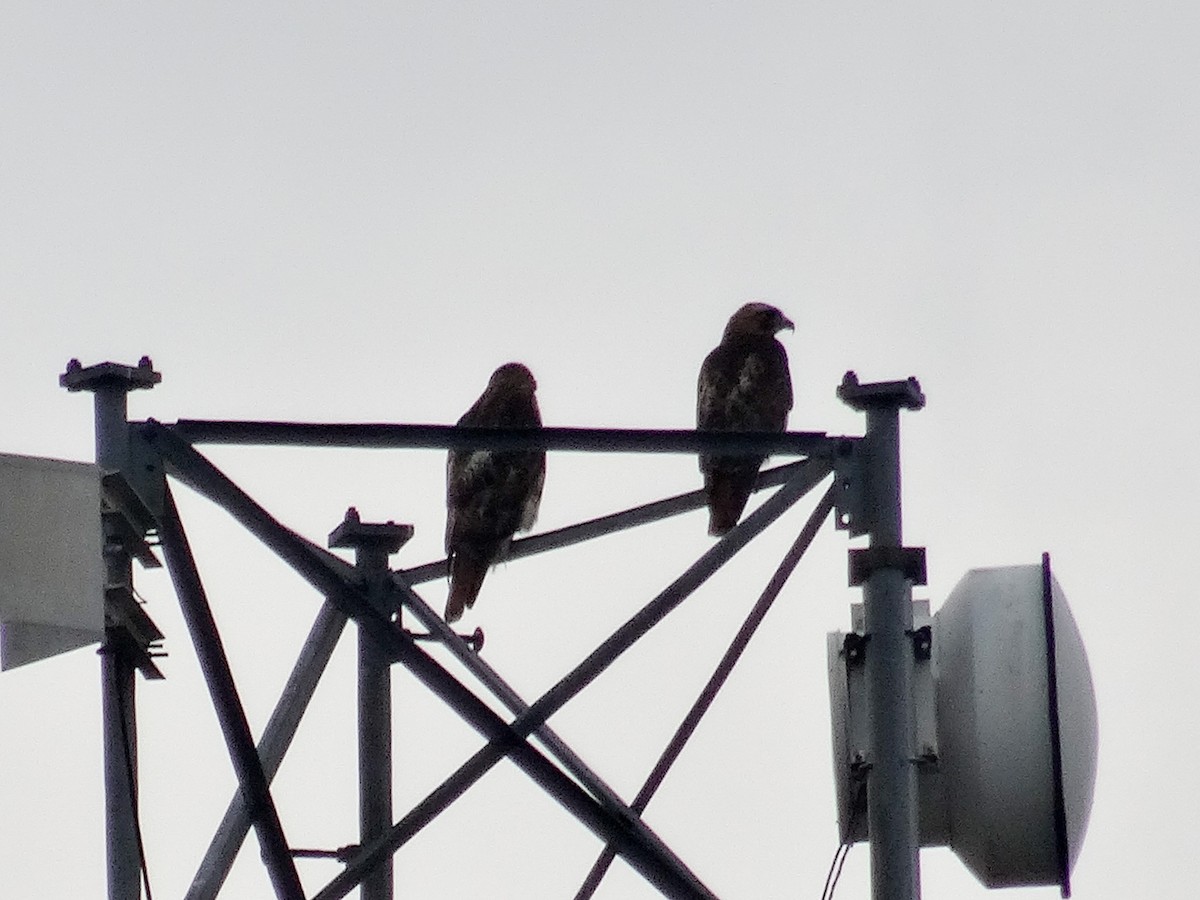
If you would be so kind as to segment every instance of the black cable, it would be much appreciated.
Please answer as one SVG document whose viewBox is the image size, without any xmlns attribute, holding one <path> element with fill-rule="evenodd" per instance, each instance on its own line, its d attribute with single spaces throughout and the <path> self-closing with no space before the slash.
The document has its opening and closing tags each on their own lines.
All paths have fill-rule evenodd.
<svg viewBox="0 0 1200 900">
<path fill-rule="evenodd" d="M 123 751 L 125 762 L 134 831 L 146 900 L 153 900 L 141 827 L 136 781 L 133 764 L 131 744 L 126 716 L 126 699 L 115 664 L 111 669 L 113 673 L 113 682 L 112 689 L 117 700 Z"/>
<path fill-rule="evenodd" d="M 847 844 L 841 854 L 841 858 L 838 863 L 838 870 L 833 873 L 833 883 L 829 883 L 829 896 L 828 900 L 833 900 L 833 894 L 834 890 L 838 889 L 838 882 L 841 877 L 841 869 L 846 863 L 846 857 L 850 856 L 850 848 L 854 845 Z"/>
<path fill-rule="evenodd" d="M 846 831 L 847 839 L 838 846 L 830 866 L 820 900 L 831 900 L 842 872 L 846 858 L 852 846 L 851 837 L 858 818 L 861 801 L 865 800 L 866 786 L 865 776 L 857 786 L 854 797 L 851 802 L 850 815 Z"/>
<path fill-rule="evenodd" d="M 845 852 L 848 845 L 844 843 L 840 843 L 837 847 L 826 877 L 821 896 L 821 900 L 827 900 L 830 896 L 831 885 L 834 879 L 835 872 L 839 871 L 838 866 L 840 860 L 844 859 Z"/>
</svg>

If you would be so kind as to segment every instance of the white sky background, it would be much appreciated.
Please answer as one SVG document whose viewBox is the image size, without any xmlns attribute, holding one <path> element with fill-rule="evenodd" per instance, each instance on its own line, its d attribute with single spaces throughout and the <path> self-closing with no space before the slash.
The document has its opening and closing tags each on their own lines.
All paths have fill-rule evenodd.
<svg viewBox="0 0 1200 900">
<path fill-rule="evenodd" d="M 930 403 L 903 420 L 906 542 L 927 547 L 935 607 L 968 567 L 1033 562 L 1049 549 L 1089 650 L 1101 716 L 1100 770 L 1091 828 L 1073 879 L 1076 897 L 1188 897 L 1199 779 L 1177 756 L 1196 744 L 1196 666 L 1178 632 L 1194 611 L 1187 561 L 1200 526 L 1194 350 L 1200 282 L 1200 121 L 1195 4 L 793 4 L 443 4 L 95 5 L 7 2 L 0 11 L 0 296 L 7 389 L 0 398 L 0 451 L 92 459 L 91 401 L 57 388 L 66 361 L 153 359 L 164 383 L 131 399 L 131 416 L 453 423 L 498 363 L 519 358 L 534 368 L 547 424 L 689 428 L 697 367 L 735 306 L 752 297 L 778 303 L 798 324 L 786 341 L 799 397 L 790 427 L 860 434 L 862 420 L 833 396 L 846 368 L 872 380 L 919 376 Z M 648 821 L 722 898 L 817 897 L 835 846 L 824 640 L 849 622 L 844 533 L 823 531 L 648 813 Z M 103 897 L 104 867 L 98 662 L 88 649 L 0 677 L 0 881 L 5 897 Z M 709 546 L 700 512 L 637 534 L 496 569 L 466 624 L 488 630 L 487 658 L 531 701 Z M 617 789 L 632 796 L 807 513 L 805 502 L 551 721 Z M 151 573 L 137 581 L 167 639 L 166 682 L 139 682 L 143 815 L 155 897 L 180 897 L 230 796 L 234 778 L 167 577 Z M 398 896 L 571 897 L 600 843 L 505 763 L 397 856 Z M 213 448 L 210 456 L 287 524 L 321 543 L 352 503 L 370 520 L 412 521 L 418 535 L 397 559 L 406 566 L 438 557 L 443 523 L 441 453 Z M 262 728 L 318 607 L 317 597 L 209 504 L 175 488 L 254 728 Z M 353 640 L 345 639 L 276 784 L 279 806 L 292 845 L 333 847 L 354 841 Z M 540 528 L 551 528 L 698 486 L 693 458 L 552 455 Z M 405 811 L 480 745 L 473 734 L 397 670 L 397 813 Z M 925 897 L 981 897 L 985 892 L 947 850 L 923 853 Z M 230 879 L 228 897 L 270 893 L 252 841 Z M 656 894 L 619 863 L 598 896 L 635 899 Z M 868 849 L 853 849 L 838 896 L 867 896 Z M 335 863 L 300 863 L 310 893 L 337 873 Z M 422 591 L 440 610 L 445 586 Z"/>
</svg>

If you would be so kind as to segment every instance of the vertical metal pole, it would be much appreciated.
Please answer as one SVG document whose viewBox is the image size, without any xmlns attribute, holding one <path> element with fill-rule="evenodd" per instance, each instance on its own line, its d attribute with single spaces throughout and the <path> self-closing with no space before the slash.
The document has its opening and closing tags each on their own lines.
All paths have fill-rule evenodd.
<svg viewBox="0 0 1200 900">
<path fill-rule="evenodd" d="M 140 862 L 135 814 L 137 775 L 137 756 L 135 690 L 135 666 L 119 644 L 114 643 L 112 632 L 106 629 L 106 640 L 101 652 L 104 773 L 109 900 L 137 900 L 141 897 Z M 119 471 L 127 461 L 128 452 L 126 387 L 106 385 L 96 389 L 94 394 L 95 410 L 96 462 L 104 471 Z M 106 585 L 130 584 L 132 580 L 132 562 L 129 552 L 105 535 Z"/>
<path fill-rule="evenodd" d="M 106 627 L 101 659 L 102 714 L 106 836 L 107 884 L 109 900 L 138 900 L 141 896 L 140 874 L 141 860 L 136 815 L 137 791 L 137 736 L 135 707 L 136 659 L 114 629 Z M 104 472 L 125 472 L 129 463 L 129 441 L 127 417 L 127 395 L 130 390 L 151 387 L 160 380 L 147 357 L 136 368 L 109 363 L 83 368 L 76 359 L 71 361 L 59 382 L 70 391 L 88 390 L 94 394 L 95 454 L 97 466 Z M 132 586 L 132 562 L 130 553 L 115 536 L 109 533 L 107 523 L 104 544 L 106 587 Z"/>
<path fill-rule="evenodd" d="M 135 667 L 126 655 L 106 641 L 101 653 L 103 754 L 105 798 L 106 848 L 109 900 L 137 900 L 141 897 L 140 862 L 134 810 L 136 802 L 137 749 L 135 705 Z"/>
<path fill-rule="evenodd" d="M 911 900 L 920 896 L 916 773 L 912 760 L 914 718 L 912 704 L 913 650 L 907 634 L 912 628 L 911 587 L 900 570 L 888 567 L 875 570 L 863 584 L 866 632 L 871 638 L 865 662 L 872 756 L 868 788 L 868 825 L 871 838 L 871 860 L 873 895 L 877 900 Z M 878 499 L 877 518 L 871 537 L 871 547 L 902 547 L 899 468 L 899 409 L 894 407 L 867 411 L 867 438 L 870 443 L 868 478 L 872 486 L 870 493 Z"/>
<path fill-rule="evenodd" d="M 844 401 L 867 414 L 864 454 L 859 472 L 864 496 L 863 523 L 870 538 L 870 549 L 860 552 L 866 635 L 866 680 L 871 754 L 867 796 L 873 900 L 919 900 L 920 888 L 917 775 L 914 758 L 913 664 L 911 578 L 902 539 L 899 440 L 899 409 L 919 409 L 925 403 L 915 380 L 860 385 L 850 372 L 838 393 Z"/>
<path fill-rule="evenodd" d="M 391 657 L 361 625 L 358 630 L 358 738 L 360 845 L 364 846 L 386 834 L 393 825 L 392 790 L 392 764 Z M 385 598 L 390 592 L 389 556 L 413 535 L 411 526 L 361 523 L 356 509 L 350 508 L 342 524 L 330 534 L 330 546 L 354 548 L 356 555 L 356 568 L 362 576 L 372 603 L 386 614 Z M 392 900 L 394 893 L 393 861 L 390 855 L 379 861 L 361 883 L 361 900 Z"/>
<path fill-rule="evenodd" d="M 360 627 L 358 633 L 358 746 L 360 826 L 360 843 L 365 843 L 385 833 L 392 825 L 392 770 L 391 671 L 389 658 L 375 640 Z M 361 890 L 361 900 L 393 900 L 393 860 L 389 857 L 364 879 Z M 366 576 L 377 583 L 380 575 L 387 570 L 387 554 L 373 549 L 359 548 L 355 561 Z"/>
</svg>

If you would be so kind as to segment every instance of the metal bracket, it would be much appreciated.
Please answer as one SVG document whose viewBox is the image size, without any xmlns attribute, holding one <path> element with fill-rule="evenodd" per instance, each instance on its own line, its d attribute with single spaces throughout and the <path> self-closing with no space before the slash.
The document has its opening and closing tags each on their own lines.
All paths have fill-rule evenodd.
<svg viewBox="0 0 1200 900">
<path fill-rule="evenodd" d="M 870 465 L 870 454 L 875 452 L 867 438 L 843 439 L 837 444 L 834 462 L 838 488 L 836 527 L 849 532 L 852 537 L 867 535 L 875 530 L 880 498 L 872 497 L 861 474 L 863 469 Z M 838 397 L 853 409 L 867 413 L 888 408 L 921 409 L 926 402 L 917 379 L 911 377 L 906 380 L 861 384 L 855 372 L 847 371 L 837 391 Z"/>
<path fill-rule="evenodd" d="M 926 399 L 916 378 L 911 376 L 904 380 L 869 383 L 864 384 L 860 382 L 856 373 L 852 370 L 845 372 L 842 382 L 837 389 L 837 395 L 844 403 L 861 412 L 876 407 L 898 407 L 910 410 L 921 410 L 925 405 Z"/>
<path fill-rule="evenodd" d="M 485 635 L 481 628 L 476 627 L 473 633 L 468 635 L 459 633 L 457 637 L 464 641 L 472 651 L 478 654 L 484 645 Z M 434 633 L 427 633 L 413 632 L 406 629 L 406 633 L 415 641 L 442 642 L 441 636 Z"/>
<path fill-rule="evenodd" d="M 329 535 L 328 542 L 330 547 L 370 551 L 381 554 L 385 557 L 398 551 L 414 535 L 414 526 L 406 524 L 398 524 L 390 520 L 385 523 L 363 523 L 356 507 L 349 507 L 342 522 Z"/>
<path fill-rule="evenodd" d="M 144 568 L 161 568 L 162 564 L 145 539 L 147 534 L 157 531 L 157 519 L 121 472 L 109 472 L 101 475 L 102 497 L 102 517 L 108 538 L 119 543 L 123 549 L 138 560 Z"/>
<path fill-rule="evenodd" d="M 165 503 L 166 479 L 161 456 L 157 449 L 146 440 L 143 429 L 136 423 L 131 423 L 129 430 L 128 465 L 122 473 L 138 500 L 156 521 L 162 517 Z"/>
<path fill-rule="evenodd" d="M 914 585 L 926 585 L 927 581 L 925 548 L 885 547 L 855 548 L 849 551 L 849 582 L 852 587 L 859 587 L 875 572 L 884 569 L 893 569 L 901 571 L 905 578 Z"/>
<path fill-rule="evenodd" d="M 161 649 L 163 634 L 144 611 L 127 585 L 110 585 L 105 590 L 105 643 L 99 652 L 110 652 L 116 648 L 128 654 L 135 665 L 148 680 L 162 680 L 164 676 L 152 659 L 165 655 Z"/>
<path fill-rule="evenodd" d="M 93 391 L 99 388 L 114 386 L 123 387 L 128 390 L 139 389 L 148 389 L 161 382 L 161 374 L 153 370 L 152 362 L 148 356 L 143 356 L 136 367 L 110 362 L 105 362 L 87 367 L 83 367 L 78 359 L 69 360 L 64 373 L 60 375 L 59 382 L 61 386 L 72 392 L 81 391 Z"/>
<path fill-rule="evenodd" d="M 935 772 L 940 760 L 939 755 L 933 747 L 926 747 L 917 755 L 909 758 L 909 762 L 919 767 L 927 767 Z"/>
<path fill-rule="evenodd" d="M 843 654 L 849 667 L 865 664 L 866 648 L 871 636 L 852 632 L 846 634 L 843 641 Z"/>
<path fill-rule="evenodd" d="M 866 505 L 861 474 L 863 450 L 863 438 L 843 438 L 837 444 L 834 460 L 834 471 L 837 484 L 835 522 L 836 529 L 849 531 L 851 537 L 863 536 L 871 530 L 866 515 Z"/>
<path fill-rule="evenodd" d="M 905 633 L 912 639 L 914 659 L 918 661 L 929 661 L 932 656 L 932 631 L 930 625 L 925 625 Z"/>
<path fill-rule="evenodd" d="M 289 852 L 293 858 L 316 859 L 329 859 L 344 863 L 348 863 L 362 849 L 360 844 L 350 844 L 332 850 L 301 848 L 290 848 Z"/>
</svg>

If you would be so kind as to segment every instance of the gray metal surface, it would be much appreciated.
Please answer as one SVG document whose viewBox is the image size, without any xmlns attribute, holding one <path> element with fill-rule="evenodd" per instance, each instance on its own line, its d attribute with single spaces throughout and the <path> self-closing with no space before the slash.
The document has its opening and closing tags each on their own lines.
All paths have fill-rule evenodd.
<svg viewBox="0 0 1200 900">
<path fill-rule="evenodd" d="M 137 763 L 136 719 L 134 702 L 136 669 L 126 655 L 101 650 L 101 676 L 104 766 L 106 843 L 108 900 L 138 900 L 141 896 L 141 862 L 135 814 Z"/>
<path fill-rule="evenodd" d="M 141 894 L 140 876 L 144 867 L 137 813 L 136 655 L 142 649 L 131 645 L 121 628 L 106 627 L 101 659 L 102 713 L 104 764 L 107 881 L 108 900 L 139 900 Z M 147 357 L 136 367 L 107 363 L 82 368 L 78 360 L 70 360 L 59 384 L 71 392 L 88 391 L 94 395 L 96 462 L 102 472 L 122 472 L 129 467 L 129 435 L 127 417 L 127 395 L 130 390 L 149 388 L 160 380 Z M 105 521 L 105 591 L 132 591 L 132 556 L 111 529 L 113 522 Z"/>
<path fill-rule="evenodd" d="M 380 838 L 392 826 L 392 704 L 390 654 L 361 625 L 358 630 L 358 660 L 357 673 L 360 845 Z M 372 606 L 387 616 L 386 596 L 390 584 L 389 555 L 397 551 L 413 534 L 412 527 L 386 523 L 362 523 L 355 508 L 350 508 L 342 524 L 330 535 L 329 546 L 354 549 L 357 575 L 362 579 Z M 392 900 L 394 882 L 391 856 L 380 860 L 362 879 L 361 900 Z"/>
<path fill-rule="evenodd" d="M 392 735 L 390 658 L 364 630 L 360 629 L 358 636 L 358 754 L 359 778 L 360 844 L 365 844 L 383 835 L 392 826 Z M 366 874 L 362 883 L 361 900 L 390 900 L 393 896 L 393 861 L 388 857 Z"/>
<path fill-rule="evenodd" d="M 139 900 L 141 893 L 140 875 L 141 863 L 136 814 L 137 794 L 136 689 L 135 668 L 110 629 L 106 629 L 106 641 L 101 654 L 102 703 L 106 815 L 106 844 L 109 900 Z M 102 471 L 118 471 L 126 461 L 126 389 L 120 385 L 106 385 L 94 387 L 96 462 Z M 133 581 L 131 557 L 116 544 L 105 541 L 106 586 L 127 585 Z"/>
<path fill-rule="evenodd" d="M 882 565 L 872 571 L 863 582 L 866 635 L 866 674 L 871 754 L 868 781 L 868 824 L 871 847 L 871 878 L 873 900 L 917 900 L 920 896 L 917 775 L 915 767 L 914 716 L 912 704 L 913 646 L 908 634 L 912 628 L 911 585 L 899 565 Z M 915 380 L 862 385 L 849 372 L 838 393 L 847 404 L 866 413 L 867 425 L 858 477 L 862 478 L 871 548 L 902 548 L 899 440 L 899 409 L 920 409 L 924 401 Z M 899 561 L 901 554 L 889 554 Z"/>
<path fill-rule="evenodd" d="M 106 567 L 103 549 L 105 543 L 98 513 L 101 507 L 101 478 L 95 464 L 0 453 L 0 509 L 5 527 L 0 528 L 0 672 L 104 640 Z"/>
</svg>

